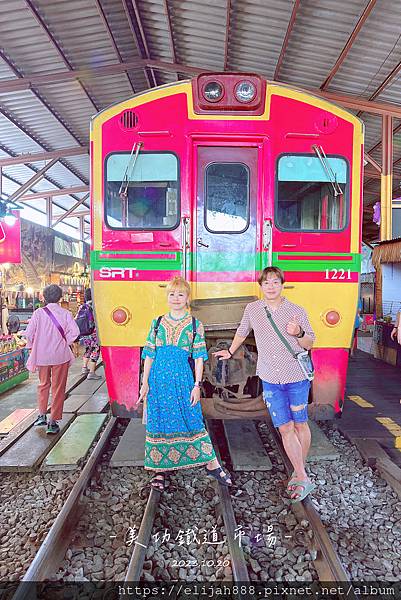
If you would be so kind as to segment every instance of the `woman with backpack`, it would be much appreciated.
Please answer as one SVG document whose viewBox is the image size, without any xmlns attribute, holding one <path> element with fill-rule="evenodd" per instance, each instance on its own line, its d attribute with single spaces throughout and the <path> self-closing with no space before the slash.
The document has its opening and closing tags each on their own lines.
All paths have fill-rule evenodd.
<svg viewBox="0 0 401 600">
<path fill-rule="evenodd" d="M 88 380 L 100 380 L 102 376 L 95 374 L 96 365 L 100 355 L 100 347 L 98 341 L 92 303 L 91 289 L 89 288 L 85 290 L 84 297 L 84 303 L 80 308 L 76 317 L 76 321 L 80 331 L 79 344 L 85 347 L 83 358 L 82 374 L 86 374 Z"/>
<path fill-rule="evenodd" d="M 47 426 L 47 434 L 56 434 L 61 430 L 56 422 L 62 418 L 68 370 L 74 359 L 70 346 L 79 334 L 79 329 L 70 312 L 60 307 L 59 303 L 62 296 L 62 289 L 57 285 L 53 284 L 46 287 L 43 291 L 45 306 L 36 310 L 33 314 L 26 329 L 25 334 L 28 341 L 27 347 L 31 349 L 30 355 L 27 362 L 27 367 L 31 372 L 38 370 L 39 374 L 38 397 L 38 405 L 39 415 L 33 425 L 38 426 Z M 51 386 L 52 392 L 52 399 L 49 422 L 46 415 Z"/>
<path fill-rule="evenodd" d="M 147 402 L 145 453 L 145 468 L 158 473 L 151 482 L 151 486 L 163 492 L 165 485 L 165 472 L 175 470 L 201 466 L 206 466 L 207 473 L 226 486 L 232 485 L 230 477 L 222 468 L 217 459 L 208 433 L 205 428 L 200 402 L 203 363 L 208 357 L 205 343 L 203 324 L 188 313 L 190 286 L 182 277 L 176 277 L 167 285 L 167 300 L 170 310 L 167 314 L 153 320 L 142 355 L 145 360 L 139 399 Z M 190 360 L 191 356 L 194 362 L 195 378 L 191 369 Z"/>
</svg>

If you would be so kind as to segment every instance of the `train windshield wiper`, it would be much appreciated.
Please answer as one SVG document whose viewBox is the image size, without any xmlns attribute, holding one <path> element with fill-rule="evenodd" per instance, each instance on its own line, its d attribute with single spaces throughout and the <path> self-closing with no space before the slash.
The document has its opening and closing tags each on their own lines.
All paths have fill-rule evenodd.
<svg viewBox="0 0 401 600">
<path fill-rule="evenodd" d="M 332 168 L 322 147 L 323 146 L 313 145 L 313 149 L 318 157 L 333 188 L 333 192 L 335 197 L 344 193 L 337 181 L 336 176 Z"/>
<path fill-rule="evenodd" d="M 135 167 L 136 162 L 141 148 L 143 144 L 142 142 L 135 142 L 133 145 L 126 168 L 124 174 L 119 191 L 119 194 L 121 198 L 127 197 L 127 191 L 130 180 Z"/>
</svg>

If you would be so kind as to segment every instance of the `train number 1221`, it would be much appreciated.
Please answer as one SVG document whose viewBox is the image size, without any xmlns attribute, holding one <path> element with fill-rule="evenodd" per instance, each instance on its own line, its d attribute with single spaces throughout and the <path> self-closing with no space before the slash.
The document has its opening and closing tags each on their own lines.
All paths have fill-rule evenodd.
<svg viewBox="0 0 401 600">
<path fill-rule="evenodd" d="M 351 278 L 351 270 L 349 269 L 346 270 L 342 268 L 338 269 L 334 268 L 330 269 L 326 269 L 325 272 L 325 279 L 336 280 L 343 280 L 347 279 L 350 280 Z"/>
</svg>

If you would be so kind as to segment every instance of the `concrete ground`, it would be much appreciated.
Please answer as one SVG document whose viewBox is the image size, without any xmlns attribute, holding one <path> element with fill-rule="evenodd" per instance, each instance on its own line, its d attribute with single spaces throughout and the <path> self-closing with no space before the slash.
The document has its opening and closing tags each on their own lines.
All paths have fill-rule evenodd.
<svg viewBox="0 0 401 600">
<path fill-rule="evenodd" d="M 373 334 L 369 333 L 362 332 L 358 332 L 358 349 L 369 354 L 373 354 Z"/>
<path fill-rule="evenodd" d="M 37 404 L 36 395 L 36 390 L 38 382 L 38 376 L 36 372 L 34 373 L 30 373 L 29 379 L 23 382 L 5 393 L 0 395 L 0 421 L 1 421 L 10 415 L 15 409 L 22 408 L 36 408 Z M 82 366 L 82 359 L 78 357 L 70 368 L 68 377 L 67 388 L 71 385 L 71 381 L 77 377 L 80 374 Z"/>
</svg>

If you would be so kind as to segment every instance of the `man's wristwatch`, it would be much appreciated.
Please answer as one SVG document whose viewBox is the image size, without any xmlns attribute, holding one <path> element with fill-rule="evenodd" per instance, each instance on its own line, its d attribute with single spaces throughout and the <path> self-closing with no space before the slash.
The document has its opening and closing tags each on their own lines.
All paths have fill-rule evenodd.
<svg viewBox="0 0 401 600">
<path fill-rule="evenodd" d="M 202 384 L 202 381 L 195 381 L 194 383 L 194 387 L 198 387 L 200 388 Z"/>
<path fill-rule="evenodd" d="M 305 332 L 300 326 L 300 333 L 298 335 L 294 336 L 299 339 L 304 337 L 305 336 Z"/>
</svg>

